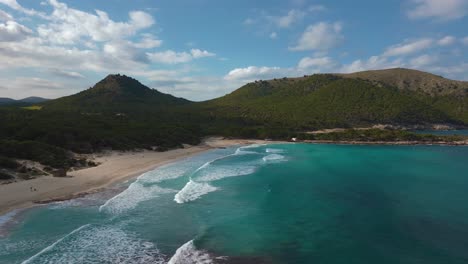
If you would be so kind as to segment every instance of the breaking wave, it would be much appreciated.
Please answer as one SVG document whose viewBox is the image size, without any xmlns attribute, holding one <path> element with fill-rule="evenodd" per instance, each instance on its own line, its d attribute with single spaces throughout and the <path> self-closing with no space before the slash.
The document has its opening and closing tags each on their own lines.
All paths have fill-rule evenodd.
<svg viewBox="0 0 468 264">
<path fill-rule="evenodd" d="M 100 206 L 99 211 L 109 212 L 110 213 L 117 214 L 125 212 L 134 208 L 140 203 L 157 197 L 162 194 L 165 194 L 177 192 L 177 190 L 167 189 L 159 187 L 158 185 L 146 186 L 138 182 L 134 182 L 136 183 L 131 184 L 128 189 L 110 199 L 104 204 Z"/>
<path fill-rule="evenodd" d="M 208 193 L 218 190 L 219 189 L 206 183 L 201 183 L 190 180 L 184 187 L 184 188 L 177 193 L 174 198 L 174 202 L 175 201 L 180 204 L 187 202 L 193 201 Z"/>
<path fill-rule="evenodd" d="M 215 166 L 212 168 L 201 173 L 196 178 L 197 181 L 207 182 L 220 180 L 225 178 L 239 176 L 248 175 L 253 173 L 257 170 L 255 166 L 229 166 L 225 165 L 223 166 Z"/>
<path fill-rule="evenodd" d="M 213 264 L 214 262 L 210 256 L 207 252 L 196 249 L 195 244 L 194 246 L 193 239 L 177 249 L 175 253 L 169 261 L 168 264 Z"/>
<path fill-rule="evenodd" d="M 263 157 L 263 161 L 268 162 L 273 161 L 271 162 L 281 161 L 285 159 L 285 156 L 277 154 L 273 154 Z"/>
</svg>

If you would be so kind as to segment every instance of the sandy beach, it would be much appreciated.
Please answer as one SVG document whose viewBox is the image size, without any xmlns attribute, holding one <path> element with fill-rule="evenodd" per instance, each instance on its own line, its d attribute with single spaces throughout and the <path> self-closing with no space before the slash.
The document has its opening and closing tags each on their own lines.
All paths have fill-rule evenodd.
<svg viewBox="0 0 468 264">
<path fill-rule="evenodd" d="M 158 167 L 211 149 L 245 144 L 264 143 L 264 141 L 256 140 L 231 140 L 219 138 L 208 138 L 201 144 L 197 146 L 187 146 L 182 149 L 177 149 L 164 152 L 145 151 L 131 152 L 111 152 L 104 154 L 95 154 L 94 161 L 99 163 L 99 166 L 71 172 L 68 172 L 68 177 L 63 178 L 59 178 L 48 176 L 40 177 L 35 179 L 8 184 L 0 185 L 0 215 L 6 214 L 10 211 L 17 209 L 27 208 L 39 203 L 45 203 L 53 201 L 70 199 L 94 192 L 113 184 L 133 178 Z M 31 191 L 31 187 L 36 189 L 38 191 Z"/>
</svg>

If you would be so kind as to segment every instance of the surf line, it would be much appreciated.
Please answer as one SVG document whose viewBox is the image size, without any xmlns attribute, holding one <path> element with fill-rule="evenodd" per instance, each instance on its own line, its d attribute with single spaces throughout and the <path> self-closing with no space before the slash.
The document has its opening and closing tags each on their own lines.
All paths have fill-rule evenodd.
<svg viewBox="0 0 468 264">
<path fill-rule="evenodd" d="M 33 262 L 31 261 L 33 261 L 41 255 L 49 251 L 55 247 L 58 244 L 68 237 L 90 226 L 92 224 L 86 224 L 72 231 L 72 232 L 61 238 L 52 244 L 42 250 L 28 259 L 22 262 L 21 264 L 28 264 Z"/>
</svg>

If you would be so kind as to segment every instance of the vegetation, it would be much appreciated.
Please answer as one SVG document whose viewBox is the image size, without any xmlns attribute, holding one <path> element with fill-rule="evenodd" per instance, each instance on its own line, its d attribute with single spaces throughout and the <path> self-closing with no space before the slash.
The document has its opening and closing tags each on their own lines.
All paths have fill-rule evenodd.
<svg viewBox="0 0 468 264">
<path fill-rule="evenodd" d="M 41 110 L 42 108 L 42 106 L 34 105 L 31 106 L 23 107 L 23 109 L 28 110 L 36 111 L 37 110 Z"/>
<path fill-rule="evenodd" d="M 369 129 L 362 130 L 353 129 L 349 129 L 339 132 L 335 132 L 315 134 L 311 134 L 303 133 L 298 135 L 298 139 L 303 140 L 339 141 L 347 141 L 370 142 L 423 142 L 427 143 L 440 142 L 453 142 L 465 140 L 467 139 L 467 137 L 459 136 L 439 136 L 427 134 L 418 134 L 406 131 L 398 130 Z"/>
<path fill-rule="evenodd" d="M 385 141 L 418 140 L 430 141 L 455 140 L 451 138 L 416 135 L 408 132 L 371 130 L 363 131 L 350 130 L 343 133 L 333 133 L 325 135 L 311 135 L 303 132 L 319 129 L 340 127 L 347 128 L 370 126 L 376 124 L 414 125 L 441 123 L 464 126 L 468 123 L 468 96 L 463 85 L 449 87 L 450 91 L 434 89 L 428 90 L 396 85 L 385 78 L 366 78 L 371 75 L 353 77 L 328 74 L 319 74 L 298 78 L 287 78 L 249 83 L 230 94 L 213 100 L 197 103 L 165 94 L 149 88 L 134 79 L 120 75 L 110 75 L 91 88 L 77 94 L 59 99 L 26 105 L 13 105 L 0 107 L 0 155 L 10 158 L 30 159 L 54 168 L 68 168 L 77 163 L 70 152 L 89 153 L 107 149 L 128 150 L 139 148 L 153 149 L 161 151 L 180 147 L 184 144 L 198 144 L 202 137 L 212 135 L 241 138 L 252 138 L 289 139 L 297 136 L 304 139 Z M 411 85 L 418 85 L 417 81 L 411 80 Z M 7 163 L 0 163 L 0 167 L 5 167 Z M 423 86 L 427 82 L 418 82 Z"/>
</svg>

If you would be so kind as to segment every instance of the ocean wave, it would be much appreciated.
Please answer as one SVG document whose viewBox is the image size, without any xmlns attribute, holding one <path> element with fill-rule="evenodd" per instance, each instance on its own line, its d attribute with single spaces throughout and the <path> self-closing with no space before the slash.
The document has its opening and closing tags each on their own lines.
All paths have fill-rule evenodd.
<svg viewBox="0 0 468 264">
<path fill-rule="evenodd" d="M 285 156 L 277 154 L 273 154 L 263 157 L 263 161 L 266 162 L 274 162 L 283 161 L 285 158 Z"/>
<path fill-rule="evenodd" d="M 282 149 L 268 148 L 264 151 L 267 153 L 283 153 L 286 151 Z"/>
<path fill-rule="evenodd" d="M 209 254 L 205 251 L 200 250 L 196 249 L 196 248 L 192 240 L 179 247 L 169 261 L 168 264 L 211 264 L 215 263 L 211 258 Z"/>
<path fill-rule="evenodd" d="M 165 263 L 164 257 L 153 243 L 139 239 L 135 236 L 124 231 L 117 227 L 85 225 L 73 231 L 27 260 L 22 264 L 37 263 L 133 263 L 137 264 L 150 263 L 161 264 Z"/>
<path fill-rule="evenodd" d="M 84 225 L 74 230 L 65 236 L 61 238 L 52 244 L 48 246 L 28 259 L 22 262 L 22 264 L 25 264 L 34 263 L 36 259 L 38 259 L 44 254 L 50 251 L 60 243 L 67 238 L 89 226 L 91 225 L 89 224 L 85 225 Z M 43 262 L 36 262 L 39 263 L 45 263 Z"/>
<path fill-rule="evenodd" d="M 245 166 L 221 165 L 219 166 L 214 166 L 208 170 L 206 170 L 199 174 L 196 178 L 197 181 L 206 182 L 215 181 L 230 177 L 242 176 L 251 174 L 256 171 L 256 166 Z"/>
<path fill-rule="evenodd" d="M 174 198 L 174 201 L 180 204 L 196 200 L 202 196 L 211 192 L 218 190 L 219 189 L 213 186 L 212 186 L 207 183 L 201 183 L 190 180 L 184 187 L 184 188 L 177 193 Z"/>
<path fill-rule="evenodd" d="M 21 210 L 14 210 L 6 214 L 0 216 L 0 229 L 1 229 L 6 225 L 14 220 L 17 215 L 20 211 Z"/>
<path fill-rule="evenodd" d="M 108 213 L 117 214 L 125 212 L 130 210 L 136 207 L 140 203 L 157 197 L 162 194 L 173 193 L 178 191 L 159 187 L 158 185 L 146 186 L 139 182 L 135 182 L 128 187 L 125 191 L 115 196 L 107 201 L 106 203 L 99 207 L 99 211 L 108 212 Z"/>
</svg>

